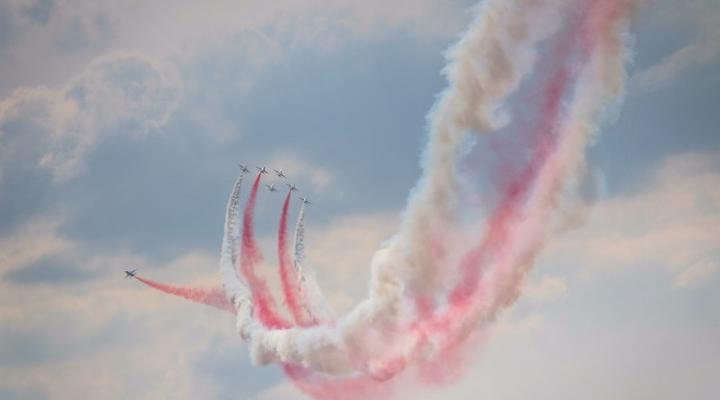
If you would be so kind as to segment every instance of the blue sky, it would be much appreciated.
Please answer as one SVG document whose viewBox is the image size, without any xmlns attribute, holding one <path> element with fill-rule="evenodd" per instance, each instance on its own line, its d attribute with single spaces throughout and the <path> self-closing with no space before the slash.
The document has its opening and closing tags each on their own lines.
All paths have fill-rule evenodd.
<svg viewBox="0 0 720 400">
<path fill-rule="evenodd" d="M 236 162 L 282 167 L 315 202 L 309 216 L 309 258 L 336 306 L 346 309 L 364 295 L 368 261 L 375 248 L 395 230 L 406 196 L 419 174 L 418 161 L 425 135 L 425 116 L 444 85 L 442 54 L 467 24 L 472 1 L 400 0 L 394 2 L 337 0 L 219 1 L 205 6 L 191 1 L 129 4 L 110 1 L 0 0 L 0 221 L 0 399 L 148 398 L 283 399 L 298 396 L 274 368 L 253 368 L 228 316 L 160 295 L 120 278 L 125 265 L 137 265 L 147 276 L 170 282 L 217 286 L 216 269 L 226 197 L 237 172 Z M 625 103 L 588 152 L 596 197 L 581 225 L 557 233 L 541 257 L 518 304 L 502 316 L 490 338 L 478 346 L 477 360 L 456 385 L 423 393 L 426 398 L 466 398 L 469 392 L 490 398 L 625 399 L 712 399 L 720 389 L 714 375 L 720 370 L 720 234 L 720 116 L 720 5 L 714 0 L 692 0 L 681 6 L 669 0 L 649 1 L 634 20 L 634 51 Z M 270 250 L 281 199 L 264 196 L 256 218 L 264 246 Z"/>
</svg>

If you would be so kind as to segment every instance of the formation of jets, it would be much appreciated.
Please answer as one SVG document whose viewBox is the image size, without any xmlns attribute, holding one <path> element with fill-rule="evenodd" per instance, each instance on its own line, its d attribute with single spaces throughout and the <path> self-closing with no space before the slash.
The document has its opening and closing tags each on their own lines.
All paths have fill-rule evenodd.
<svg viewBox="0 0 720 400">
<path fill-rule="evenodd" d="M 124 278 L 136 278 L 137 269 L 129 269 L 123 271 L 125 274 Z M 278 178 L 287 179 L 287 177 L 282 169 L 273 169 L 273 171 Z M 238 164 L 240 171 L 244 174 L 249 172 L 250 170 L 247 165 L 242 164 Z M 290 192 L 300 191 L 295 185 L 290 183 L 286 183 L 287 186 Z M 269 174 L 267 168 L 265 167 L 258 166 L 257 169 L 260 174 Z M 267 189 L 271 192 L 277 192 L 277 189 L 274 184 L 266 184 Z M 304 205 L 308 205 L 312 204 L 308 198 L 304 197 L 298 197 Z"/>
<path fill-rule="evenodd" d="M 284 169 L 274 169 L 273 167 L 272 172 L 279 178 L 283 179 L 287 179 L 287 176 L 283 170 Z M 256 168 L 259 174 L 268 174 L 270 173 L 267 167 L 263 166 L 257 166 Z M 240 171 L 244 174 L 249 172 L 250 170 L 248 166 L 243 164 L 238 164 Z M 290 192 L 299 191 L 296 185 L 290 183 L 286 183 L 286 184 Z M 274 184 L 266 184 L 265 187 L 271 192 L 277 192 L 278 190 Z M 304 197 L 300 197 L 304 204 L 311 204 L 309 200 Z"/>
</svg>

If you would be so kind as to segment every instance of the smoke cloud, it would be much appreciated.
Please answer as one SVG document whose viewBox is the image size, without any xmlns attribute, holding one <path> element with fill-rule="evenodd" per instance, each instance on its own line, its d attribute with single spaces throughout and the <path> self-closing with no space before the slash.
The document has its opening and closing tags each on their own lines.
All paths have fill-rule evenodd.
<svg viewBox="0 0 720 400">
<path fill-rule="evenodd" d="M 236 311 L 238 334 L 249 344 L 254 364 L 279 364 L 299 389 L 318 399 L 378 398 L 392 396 L 394 385 L 402 378 L 429 384 L 446 381 L 441 369 L 462 372 L 464 355 L 502 310 L 513 304 L 520 294 L 523 280 L 551 234 L 552 219 L 559 218 L 559 202 L 572 196 L 573 181 L 579 179 L 585 165 L 584 155 L 603 118 L 620 103 L 626 78 L 625 71 L 627 26 L 635 5 L 633 0 L 486 0 L 474 10 L 474 22 L 447 54 L 448 64 L 444 71 L 449 84 L 427 117 L 429 133 L 422 157 L 422 175 L 410 193 L 399 231 L 376 252 L 371 262 L 370 290 L 367 298 L 345 315 L 336 316 L 306 264 L 304 236 L 305 203 L 299 213 L 291 256 L 287 229 L 292 190 L 283 203 L 278 234 L 278 262 L 284 300 L 279 303 L 255 269 L 262 258 L 253 233 L 253 213 L 263 173 L 255 177 L 242 217 L 242 230 L 239 219 L 241 176 L 235 183 L 228 203 L 220 263 L 220 268 L 226 300 L 221 307 Z M 480 139 L 492 136 L 514 132 L 523 154 L 505 154 L 506 149 L 498 146 L 496 156 L 503 160 L 490 174 L 498 178 L 482 197 L 491 200 L 480 206 L 468 201 L 467 179 L 473 179 L 473 170 L 461 175 L 459 166 Z M 519 98 L 528 114 L 516 122 L 509 110 L 510 98 L 528 82 L 533 82 L 533 96 Z M 288 307 L 290 319 L 285 317 L 280 305 Z M 153 283 L 154 288 L 179 293 Z"/>
</svg>

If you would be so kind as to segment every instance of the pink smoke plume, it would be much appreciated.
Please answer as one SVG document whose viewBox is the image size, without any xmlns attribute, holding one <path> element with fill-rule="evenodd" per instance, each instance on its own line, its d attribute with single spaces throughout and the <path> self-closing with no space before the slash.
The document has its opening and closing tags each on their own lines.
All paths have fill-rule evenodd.
<svg viewBox="0 0 720 400">
<path fill-rule="evenodd" d="M 286 328 L 292 325 L 278 312 L 277 304 L 266 282 L 258 276 L 255 269 L 257 264 L 262 261 L 263 257 L 261 252 L 256 242 L 254 234 L 254 222 L 253 215 L 257 199 L 258 191 L 262 175 L 260 172 L 254 181 L 245 210 L 243 214 L 243 225 L 240 264 L 240 273 L 249 286 L 252 294 L 252 300 L 258 309 L 258 315 L 264 325 L 269 328 Z"/>
<path fill-rule="evenodd" d="M 284 299 L 296 325 L 306 326 L 311 323 L 312 317 L 307 316 L 301 304 L 307 302 L 300 299 L 301 295 L 297 273 L 293 267 L 288 244 L 288 234 L 287 229 L 289 209 L 292 194 L 292 190 L 289 190 L 283 203 L 278 232 L 278 253 L 279 269 Z"/>
</svg>

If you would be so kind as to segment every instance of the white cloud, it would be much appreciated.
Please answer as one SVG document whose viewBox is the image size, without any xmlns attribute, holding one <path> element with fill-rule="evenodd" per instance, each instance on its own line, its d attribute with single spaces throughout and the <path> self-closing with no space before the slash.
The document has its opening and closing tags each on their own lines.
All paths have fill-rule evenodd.
<svg viewBox="0 0 720 400">
<path fill-rule="evenodd" d="M 234 93 L 243 93 L 268 63 L 278 63 L 288 51 L 310 47 L 333 48 L 336 42 L 406 31 L 417 37 L 448 37 L 461 26 L 463 4 L 449 5 L 439 0 L 403 1 L 386 4 L 377 0 L 362 2 L 348 0 L 256 1 L 243 2 L 225 1 L 202 4 L 188 1 L 139 3 L 132 7 L 110 1 L 92 2 L 73 0 L 48 9 L 47 21 L 40 25 L 25 14 L 28 2 L 16 1 L 4 5 L 4 11 L 13 16 L 12 34 L 0 46 L 0 57 L 8 61 L 0 64 L 0 74 L 4 77 L 0 95 L 8 94 L 0 103 L 0 185 L 4 174 L 18 173 L 15 168 L 49 170 L 56 182 L 74 177 L 85 168 L 85 158 L 109 132 L 120 130 L 133 133 L 152 131 L 163 124 L 175 109 L 184 86 L 191 93 L 208 77 L 192 68 L 204 58 L 223 54 L 229 45 L 239 56 L 231 58 L 229 67 L 242 69 L 220 84 L 231 86 Z M 197 106 L 185 111 L 219 140 L 236 134 L 237 128 L 214 110 L 222 108 L 211 95 Z M 292 165 L 305 175 L 314 190 L 323 191 L 334 182 L 329 170 L 290 159 Z M 72 43 L 76 48 L 70 49 L 58 40 Z"/>
<path fill-rule="evenodd" d="M 291 383 L 287 382 L 282 382 L 258 394 L 255 398 L 257 400 L 295 400 L 301 398 L 302 394 Z"/>
<path fill-rule="evenodd" d="M 527 283 L 523 290 L 523 296 L 534 302 L 548 302 L 564 298 L 567 294 L 568 286 L 565 279 L 560 277 L 544 276 L 538 281 L 531 281 Z"/>
<path fill-rule="evenodd" d="M 709 260 L 703 260 L 694 264 L 677 274 L 674 281 L 675 286 L 679 288 L 685 288 L 708 279 L 718 271 L 718 265 Z"/>
<path fill-rule="evenodd" d="M 537 332 L 542 326 L 544 321 L 543 316 L 539 314 L 533 314 L 520 318 L 514 318 L 511 311 L 504 314 L 493 328 L 493 334 L 499 336 L 505 336 L 509 335 L 518 336 L 527 336 Z"/>
<path fill-rule="evenodd" d="M 268 168 L 282 169 L 287 176 L 288 182 L 292 183 L 299 182 L 307 182 L 311 190 L 318 194 L 327 192 L 332 187 L 336 184 L 336 177 L 330 169 L 316 165 L 309 161 L 291 153 L 281 153 L 272 158 L 268 164 Z M 303 187 L 297 184 L 303 195 L 312 195 L 303 191 Z M 334 193 L 339 193 L 335 190 Z"/>
<path fill-rule="evenodd" d="M 70 286 L 44 285 L 19 286 L 0 280 L 0 341 L 8 341 L 8 333 L 28 337 L 12 349 L 0 344 L 0 355 L 8 351 L 15 354 L 0 365 L 0 385 L 9 384 L 35 388 L 55 399 L 92 398 L 115 399 L 134 398 L 149 399 L 166 398 L 181 399 L 216 398 L 217 387 L 197 366 L 200 358 L 211 348 L 215 351 L 235 351 L 243 345 L 235 336 L 232 318 L 229 314 L 158 293 L 134 281 L 121 279 L 123 267 L 131 262 L 143 267 L 140 272 L 165 282 L 191 286 L 217 286 L 216 256 L 198 253 L 189 253 L 159 265 L 132 255 L 116 254 L 92 256 L 71 251 L 68 257 L 80 260 L 87 258 L 88 268 L 112 272 L 96 279 Z"/>
<path fill-rule="evenodd" d="M 650 66 L 639 72 L 632 78 L 641 90 L 652 90 L 664 87 L 670 84 L 683 74 L 695 68 L 717 62 L 720 57 L 720 28 L 717 22 L 720 17 L 720 9 L 714 1 L 699 1 L 686 5 L 679 13 L 675 4 L 665 6 L 673 10 L 671 21 L 675 22 L 672 26 L 676 26 L 679 18 L 687 18 L 681 22 L 695 32 L 696 36 L 693 41 L 677 49 L 665 57 L 658 63 Z"/>
<path fill-rule="evenodd" d="M 61 218 L 44 216 L 38 216 L 18 227 L 13 234 L 0 239 L 0 273 L 25 265 L 49 256 L 69 251 L 75 247 L 74 243 L 58 235 L 56 231 L 62 222 Z"/>
<path fill-rule="evenodd" d="M 593 206 L 586 227 L 563 234 L 552 242 L 543 259 L 550 264 L 556 263 L 588 268 L 592 270 L 646 267 L 662 267 L 675 275 L 675 282 L 678 287 L 686 287 L 691 283 L 711 277 L 715 269 L 711 260 L 717 260 L 720 255 L 720 237 L 717 233 L 720 225 L 720 174 L 713 156 L 688 154 L 672 157 L 666 160 L 646 189 L 633 195 L 615 197 Z"/>
<path fill-rule="evenodd" d="M 73 177 L 84 169 L 84 158 L 102 138 L 114 132 L 142 134 L 152 131 L 164 124 L 174 109 L 180 94 L 180 84 L 172 68 L 142 56 L 125 54 L 115 54 L 95 61 L 62 88 L 57 90 L 44 87 L 18 90 L 0 103 L 0 139 L 3 143 L 0 152 L 2 170 L 11 171 L 19 165 L 23 165 L 27 168 L 39 167 L 50 171 L 55 180 L 61 181 Z"/>
<path fill-rule="evenodd" d="M 123 2 L 109 1 L 70 0 L 56 3 L 45 24 L 37 24 L 23 12 L 25 5 L 14 0 L 1 9 L 12 23 L 6 43 L 0 43 L 0 56 L 6 61 L 0 65 L 0 76 L 5 77 L 0 84 L 0 95 L 17 86 L 55 85 L 65 81 L 71 73 L 94 58 L 117 51 L 129 51 L 165 57 L 193 58 L 205 49 L 218 43 L 231 41 L 240 31 L 273 32 L 272 39 L 282 43 L 282 48 L 332 48 L 345 40 L 356 38 L 365 39 L 403 30 L 416 38 L 451 37 L 463 25 L 464 11 L 469 2 L 450 3 L 440 0 L 404 0 L 389 2 L 378 0 L 280 0 L 271 2 L 254 0 L 240 2 L 228 0 L 200 3 L 188 0 L 172 1 L 135 2 L 131 6 Z"/>
<path fill-rule="evenodd" d="M 336 219 L 326 226 L 309 228 L 306 238 L 308 255 L 306 263 L 315 269 L 318 281 L 324 291 L 338 308 L 345 311 L 355 305 L 357 301 L 367 296 L 367 287 L 370 277 L 370 262 L 373 255 L 384 241 L 388 240 L 397 229 L 399 221 L 399 215 L 388 213 L 364 213 Z"/>
<path fill-rule="evenodd" d="M 641 89 L 647 90 L 651 90 L 663 87 L 671 83 L 681 75 L 692 68 L 705 65 L 716 61 L 720 55 L 720 29 L 707 37 L 703 37 L 695 42 L 687 45 L 677 50 L 666 57 L 659 63 L 649 67 L 635 75 L 633 79 Z"/>
</svg>

